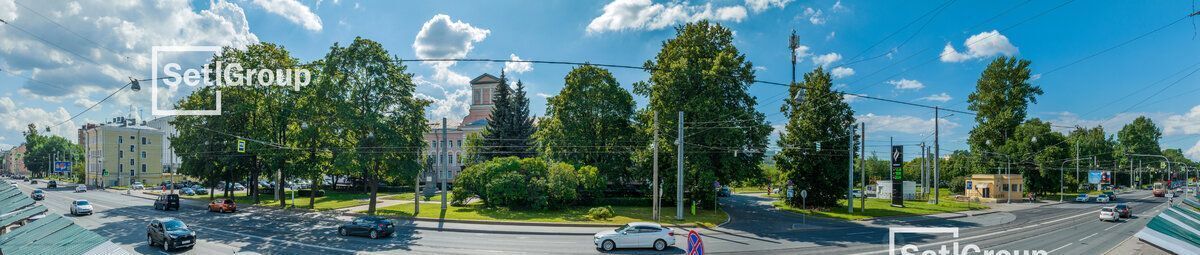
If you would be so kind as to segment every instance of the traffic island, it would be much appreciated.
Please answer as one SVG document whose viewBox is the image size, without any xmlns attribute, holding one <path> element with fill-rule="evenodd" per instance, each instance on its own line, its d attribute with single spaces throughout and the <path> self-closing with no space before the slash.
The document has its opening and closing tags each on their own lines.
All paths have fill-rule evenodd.
<svg viewBox="0 0 1200 255">
<path fill-rule="evenodd" d="M 491 224 L 538 225 L 565 226 L 618 226 L 633 222 L 655 222 L 652 218 L 652 208 L 643 206 L 611 206 L 614 216 L 606 219 L 594 219 L 589 216 L 589 210 L 597 206 L 572 206 L 556 210 L 517 210 L 500 207 L 489 207 L 482 204 L 454 205 L 449 205 L 443 214 L 440 203 L 420 203 L 420 214 L 416 216 L 415 220 L 433 221 L 449 221 L 465 223 Z M 674 220 L 675 207 L 662 207 L 659 223 L 670 226 L 692 226 L 713 227 L 728 221 L 728 215 L 722 210 L 697 210 L 695 215 L 685 211 L 685 218 L 682 222 Z M 376 214 L 380 216 L 400 218 L 413 218 L 414 207 L 412 203 L 408 203 L 378 208 Z M 365 214 L 365 210 L 356 213 Z"/>
</svg>

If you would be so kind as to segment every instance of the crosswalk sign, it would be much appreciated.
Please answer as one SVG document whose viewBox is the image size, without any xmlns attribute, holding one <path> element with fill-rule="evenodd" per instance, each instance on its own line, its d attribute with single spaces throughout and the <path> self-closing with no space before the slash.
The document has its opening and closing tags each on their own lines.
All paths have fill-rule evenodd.
<svg viewBox="0 0 1200 255">
<path fill-rule="evenodd" d="M 241 139 L 238 139 L 237 142 L 237 152 L 241 153 L 245 153 L 246 151 L 246 141 Z"/>
</svg>

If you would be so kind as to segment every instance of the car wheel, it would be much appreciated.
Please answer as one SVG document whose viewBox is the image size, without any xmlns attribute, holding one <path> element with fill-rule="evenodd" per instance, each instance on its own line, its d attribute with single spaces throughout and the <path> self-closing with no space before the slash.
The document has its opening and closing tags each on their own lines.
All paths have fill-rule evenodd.
<svg viewBox="0 0 1200 255">
<path fill-rule="evenodd" d="M 343 228 L 339 228 L 338 230 L 338 234 L 341 236 L 347 236 L 347 231 Z"/>
<path fill-rule="evenodd" d="M 153 238 L 148 233 L 147 237 L 147 241 L 150 247 L 151 245 L 151 247 L 155 246 L 155 243 Z"/>
<path fill-rule="evenodd" d="M 373 230 L 369 233 L 369 237 L 372 239 L 376 239 L 378 238 L 378 234 L 377 231 Z"/>
<path fill-rule="evenodd" d="M 171 242 L 172 243 L 170 239 L 166 239 L 164 242 L 163 246 L 163 250 L 166 251 L 170 251 L 172 248 Z"/>
<path fill-rule="evenodd" d="M 611 240 L 605 240 L 602 244 L 601 246 L 602 250 L 607 251 L 612 251 L 615 247 L 615 243 Z"/>
<path fill-rule="evenodd" d="M 660 240 L 656 240 L 654 244 L 654 249 L 658 251 L 662 251 L 665 250 L 666 246 L 666 244 L 664 240 L 658 239 Z"/>
</svg>

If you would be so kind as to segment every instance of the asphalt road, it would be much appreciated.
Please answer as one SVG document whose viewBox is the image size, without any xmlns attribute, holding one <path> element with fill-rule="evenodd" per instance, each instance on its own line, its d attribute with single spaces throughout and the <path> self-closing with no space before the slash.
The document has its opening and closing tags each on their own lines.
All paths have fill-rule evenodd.
<svg viewBox="0 0 1200 255">
<path fill-rule="evenodd" d="M 145 254 L 168 254 L 146 244 L 146 225 L 152 218 L 173 217 L 181 219 L 198 232 L 198 244 L 192 248 L 169 252 L 173 254 L 222 254 L 245 253 L 280 254 L 352 254 L 356 253 L 419 254 L 598 254 L 589 235 L 580 235 L 604 229 L 583 227 L 569 228 L 526 226 L 522 227 L 420 222 L 399 222 L 396 236 L 379 239 L 337 236 L 335 230 L 345 219 L 311 217 L 262 208 L 244 208 L 233 214 L 208 213 L 197 201 L 185 201 L 181 210 L 164 212 L 153 209 L 151 200 L 127 195 L 120 191 L 93 191 L 77 193 L 68 188 L 47 190 L 47 199 L 41 202 L 53 213 L 64 214 L 80 225 L 107 237 L 128 250 Z M 1164 199 L 1151 197 L 1145 190 L 1119 196 L 1134 207 L 1137 217 L 1116 223 L 1098 221 L 1096 212 L 1101 204 L 1060 204 L 1025 210 L 953 219 L 912 222 L 895 222 L 879 221 L 867 224 L 802 218 L 795 214 L 773 211 L 761 198 L 739 195 L 721 200 L 731 217 L 730 222 L 716 229 L 698 229 L 704 236 L 706 252 L 717 254 L 886 254 L 889 227 L 958 227 L 961 235 L 957 239 L 947 234 L 897 234 L 897 244 L 917 244 L 922 250 L 935 249 L 942 244 L 974 244 L 986 249 L 1041 249 L 1056 254 L 1100 254 L 1123 241 L 1141 228 L 1162 206 Z M 95 215 L 74 217 L 68 214 L 69 203 L 75 199 L 88 199 L 96 208 Z M 659 254 L 650 249 L 620 250 L 614 254 Z M 661 254 L 684 254 L 681 248 L 673 248 Z M 18 185 L 26 193 L 32 189 L 26 182 Z M 680 234 L 676 245 L 687 246 Z"/>
</svg>

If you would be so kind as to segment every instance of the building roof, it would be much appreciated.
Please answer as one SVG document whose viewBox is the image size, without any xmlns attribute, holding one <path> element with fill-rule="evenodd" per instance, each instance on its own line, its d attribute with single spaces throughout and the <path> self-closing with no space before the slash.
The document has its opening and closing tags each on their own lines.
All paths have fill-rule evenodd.
<svg viewBox="0 0 1200 255">
<path fill-rule="evenodd" d="M 51 214 L 38 218 L 47 211 L 44 206 L 35 204 L 11 184 L 0 182 L 0 208 L 0 226 L 6 226 L 29 218 L 33 221 L 10 232 L 0 235 L 0 254 L 131 254 L 102 236 L 86 229 L 75 225 L 73 221 L 58 214 Z M 15 196 L 9 196 L 13 191 L 17 192 Z"/>
<path fill-rule="evenodd" d="M 479 84 L 494 83 L 498 83 L 500 79 L 500 78 L 496 77 L 487 73 L 485 73 L 473 79 L 468 83 L 473 84 Z"/>
</svg>

